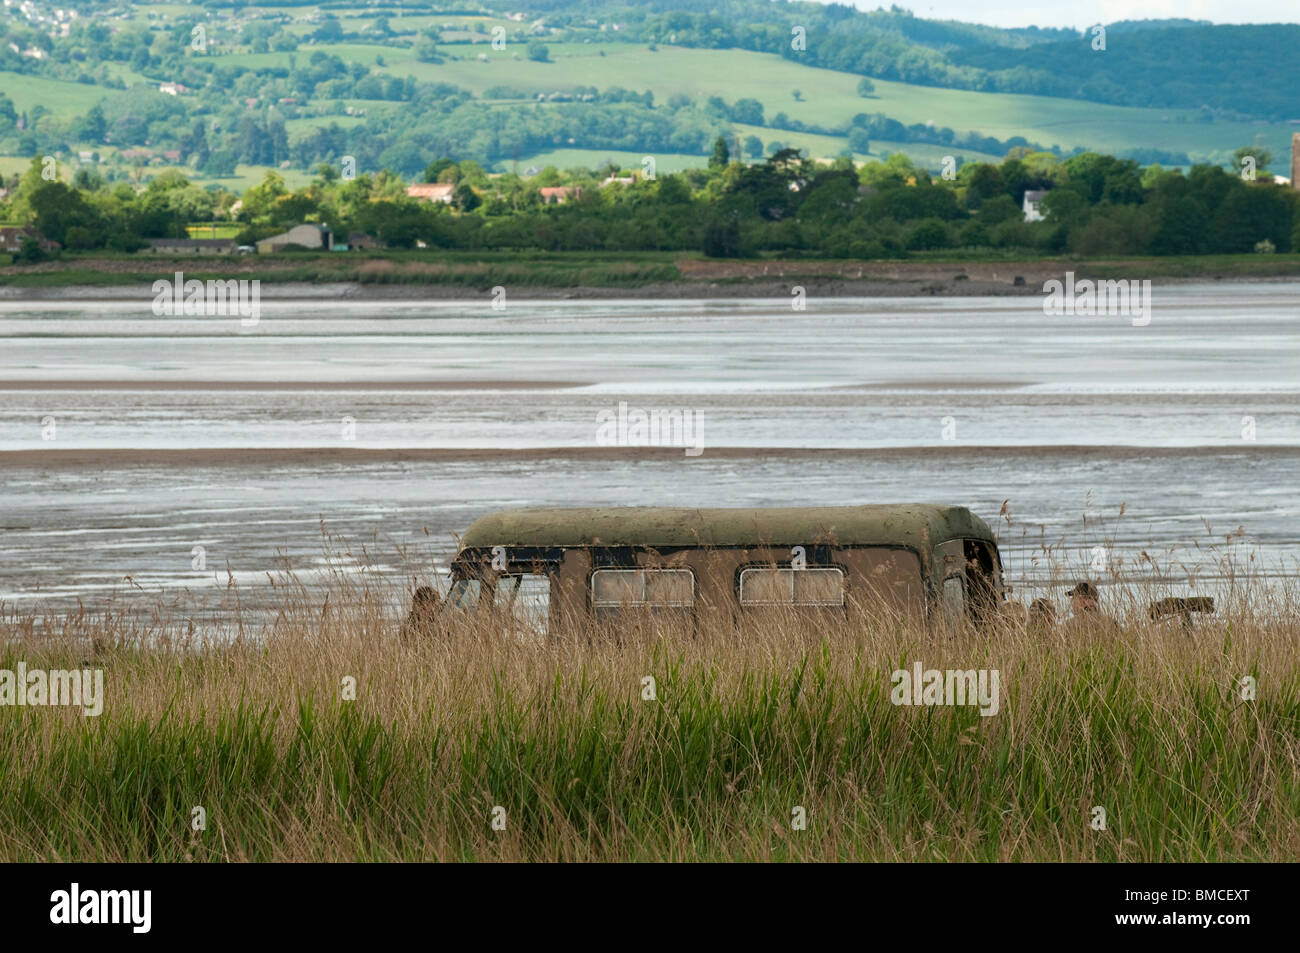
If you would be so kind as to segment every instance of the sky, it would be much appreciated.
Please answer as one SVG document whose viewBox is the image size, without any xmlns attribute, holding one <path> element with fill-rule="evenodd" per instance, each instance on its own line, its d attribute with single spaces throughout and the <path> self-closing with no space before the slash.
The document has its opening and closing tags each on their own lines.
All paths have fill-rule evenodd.
<svg viewBox="0 0 1300 953">
<path fill-rule="evenodd" d="M 1237 0 L 1083 0 L 1074 4 L 1043 0 L 913 0 L 846 0 L 861 9 L 870 10 L 895 4 L 925 19 L 957 20 L 1006 27 L 1040 26 L 1085 28 L 1094 24 L 1126 20 L 1182 18 L 1210 21 L 1216 23 L 1300 23 L 1300 0 L 1252 0 L 1248 4 Z"/>
</svg>

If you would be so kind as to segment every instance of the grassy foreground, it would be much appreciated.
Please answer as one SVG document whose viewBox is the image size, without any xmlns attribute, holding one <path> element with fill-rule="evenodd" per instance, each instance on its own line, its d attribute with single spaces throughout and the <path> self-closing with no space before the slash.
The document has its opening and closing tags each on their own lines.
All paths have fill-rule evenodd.
<svg viewBox="0 0 1300 953">
<path fill-rule="evenodd" d="M 333 594 L 325 607 L 300 600 L 259 636 L 220 647 L 194 645 L 162 625 L 63 617 L 38 637 L 29 617 L 0 619 L 0 668 L 79 667 L 86 658 L 105 669 L 105 710 L 96 718 L 68 708 L 0 707 L 0 860 L 142 861 L 339 860 L 1087 860 L 1114 861 L 1285 860 L 1300 853 L 1300 625 L 1293 605 L 1234 610 L 1189 636 L 1176 627 L 1132 625 L 1119 635 L 1032 638 L 1017 630 L 987 636 L 786 625 L 779 617 L 739 630 L 714 626 L 690 638 L 645 627 L 614 640 L 580 636 L 541 647 L 503 640 L 491 623 L 406 646 L 374 592 Z M 973 707 L 909 707 L 890 704 L 891 672 L 920 660 L 926 668 L 999 669 L 1000 710 L 985 718 Z M 1238 682 L 1244 674 L 1257 679 L 1257 698 L 1243 701 Z M 196 805 L 207 811 L 206 831 L 191 830 Z M 1089 826 L 1096 806 L 1106 808 L 1106 830 Z M 806 809 L 806 830 L 792 827 L 795 807 Z M 646 675 L 655 678 L 655 701 L 644 699 Z M 343 699 L 346 677 L 355 678 L 355 700 Z M 504 808 L 504 831 L 491 825 L 496 807 Z"/>
</svg>

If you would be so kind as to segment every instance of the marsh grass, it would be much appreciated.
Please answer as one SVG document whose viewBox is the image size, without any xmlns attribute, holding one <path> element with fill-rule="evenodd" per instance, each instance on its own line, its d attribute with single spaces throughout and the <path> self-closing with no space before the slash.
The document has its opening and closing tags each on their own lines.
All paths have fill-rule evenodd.
<svg viewBox="0 0 1300 953">
<path fill-rule="evenodd" d="M 0 860 L 144 861 L 341 860 L 1026 860 L 1170 861 L 1294 859 L 1300 849 L 1300 625 L 1291 593 L 1278 587 L 1200 622 L 1191 632 L 1134 615 L 1122 632 L 1032 639 L 1021 630 L 940 632 L 768 615 L 682 633 L 640 617 L 612 632 L 572 625 L 540 646 L 505 634 L 501 618 L 480 618 L 404 644 L 390 584 L 339 578 L 327 597 L 286 586 L 276 619 L 227 644 L 202 640 L 182 619 L 64 616 L 38 628 L 19 613 L 0 618 L 0 668 L 103 666 L 106 700 L 98 718 L 64 708 L 0 707 Z M 1001 676 L 1000 710 L 985 718 L 973 707 L 909 707 L 890 704 L 891 673 L 920 660 L 926 669 L 997 669 Z M 1093 806 L 1106 808 L 1107 830 L 1089 827 Z M 1257 698 L 1242 700 L 1239 680 L 1256 678 Z M 195 806 L 207 811 L 207 830 L 190 829 Z M 807 830 L 791 829 L 794 807 L 806 809 Z M 505 808 L 505 830 L 490 826 L 496 806 Z M 647 675 L 655 679 L 655 701 L 642 698 Z M 343 699 L 347 677 L 355 679 L 355 700 Z"/>
<path fill-rule="evenodd" d="M 17 268 L 0 273 L 0 286 L 37 287 L 64 287 L 70 285 L 149 285 L 160 275 L 183 269 L 189 277 L 205 280 L 236 277 L 255 278 L 267 283 L 355 282 L 368 285 L 383 284 L 446 286 L 484 292 L 497 285 L 538 288 L 575 287 L 604 288 L 638 288 L 652 283 L 681 281 L 682 276 L 669 253 L 583 253 L 526 251 L 512 252 L 421 251 L 392 249 L 353 253 L 286 251 L 273 256 L 239 256 L 216 263 L 183 258 L 161 259 L 113 253 L 80 253 L 37 265 Z"/>
</svg>

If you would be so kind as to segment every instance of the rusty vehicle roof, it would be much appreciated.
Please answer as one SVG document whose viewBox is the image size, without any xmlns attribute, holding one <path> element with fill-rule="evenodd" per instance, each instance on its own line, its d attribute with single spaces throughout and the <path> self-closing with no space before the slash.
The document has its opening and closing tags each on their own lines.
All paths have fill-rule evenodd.
<svg viewBox="0 0 1300 953">
<path fill-rule="evenodd" d="M 959 538 L 994 539 L 988 525 L 966 507 L 915 503 L 820 507 L 751 508 L 712 508 L 708 509 L 643 507 L 586 508 L 532 508 L 504 510 L 479 517 L 467 530 L 461 540 L 462 550 L 494 546 L 583 547 L 618 547 L 623 546 L 672 547 L 836 544 L 840 545 L 900 545 L 922 550 L 944 541 Z"/>
</svg>

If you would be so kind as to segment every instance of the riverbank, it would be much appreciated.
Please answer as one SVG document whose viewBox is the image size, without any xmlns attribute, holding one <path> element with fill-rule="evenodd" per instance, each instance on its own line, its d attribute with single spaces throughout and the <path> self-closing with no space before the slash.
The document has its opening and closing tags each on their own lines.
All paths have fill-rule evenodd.
<svg viewBox="0 0 1300 953">
<path fill-rule="evenodd" d="M 1095 465 L 1123 461 L 1184 460 L 1190 465 L 1199 459 L 1240 454 L 1240 444 L 1206 445 L 1182 447 L 1148 447 L 1117 444 L 1099 445 L 954 445 L 931 446 L 841 447 L 760 447 L 728 446 L 708 447 L 695 457 L 684 455 L 682 447 L 651 447 L 549 446 L 506 448 L 454 447 L 214 447 L 154 448 L 100 447 L 19 450 L 0 450 L 0 469 L 17 468 L 194 467 L 302 466 L 401 464 L 522 464 L 560 461 L 622 463 L 697 463 L 703 458 L 745 461 L 795 460 L 876 463 L 929 463 L 933 465 L 971 462 L 992 456 L 1018 461 L 1054 458 Z M 1297 457 L 1296 446 L 1257 444 L 1250 447 L 1252 458 L 1284 459 Z"/>
<path fill-rule="evenodd" d="M 1210 281 L 1300 280 L 1300 255 L 1256 255 L 1082 260 L 1066 259 L 974 260 L 953 256 L 877 261 L 781 259 L 709 259 L 672 253 L 602 254 L 520 254 L 416 251 L 383 251 L 360 258 L 347 253 L 219 257 L 120 255 L 73 256 L 32 265 L 0 267 L 0 300 L 125 300 L 150 297 L 152 282 L 180 271 L 198 280 L 258 279 L 263 297 L 283 299 L 341 298 L 363 300 L 456 299 L 503 287 L 511 297 L 545 299 L 653 298 L 661 299 L 789 296 L 798 285 L 811 297 L 899 297 L 1040 295 L 1045 282 L 1073 272 L 1077 280 L 1139 279 L 1164 284 Z"/>
</svg>

